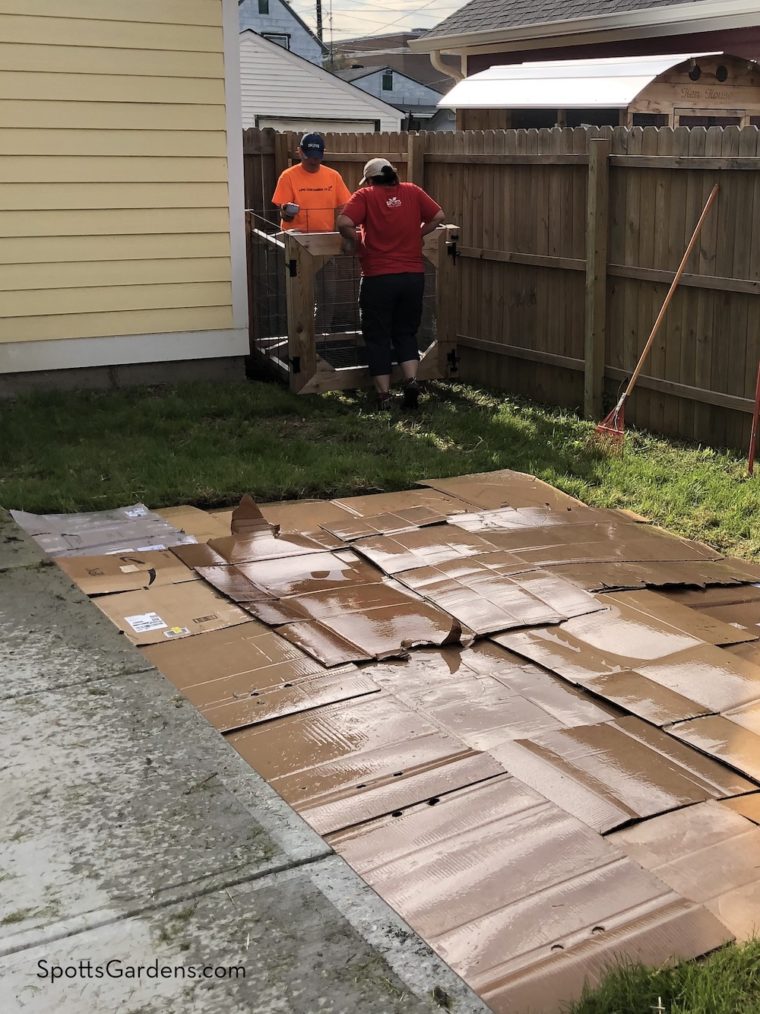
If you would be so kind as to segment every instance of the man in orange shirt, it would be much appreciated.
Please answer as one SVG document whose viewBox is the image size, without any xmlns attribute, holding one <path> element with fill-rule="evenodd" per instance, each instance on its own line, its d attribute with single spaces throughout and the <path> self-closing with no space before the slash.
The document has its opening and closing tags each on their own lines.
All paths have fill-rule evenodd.
<svg viewBox="0 0 760 1014">
<path fill-rule="evenodd" d="M 331 232 L 336 230 L 336 218 L 352 195 L 337 171 L 323 165 L 325 146 L 324 138 L 317 133 L 307 133 L 302 137 L 298 150 L 300 163 L 285 170 L 280 175 L 272 200 L 280 209 L 282 229 L 303 232 Z M 318 333 L 333 332 L 338 283 L 336 261 L 330 258 L 317 273 L 318 298 L 317 302 L 316 329 Z"/>
<path fill-rule="evenodd" d="M 322 136 L 316 133 L 307 133 L 302 137 L 298 150 L 301 163 L 287 169 L 280 175 L 272 200 L 280 209 L 283 230 L 297 230 L 303 232 L 335 232 L 337 216 L 352 196 L 338 172 L 323 165 L 325 145 Z"/>
</svg>

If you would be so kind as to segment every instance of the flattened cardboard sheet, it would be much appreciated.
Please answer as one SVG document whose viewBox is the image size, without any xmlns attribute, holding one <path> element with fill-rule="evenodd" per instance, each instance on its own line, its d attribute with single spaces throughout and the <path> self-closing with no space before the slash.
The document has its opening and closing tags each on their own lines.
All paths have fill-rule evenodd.
<svg viewBox="0 0 760 1014">
<path fill-rule="evenodd" d="M 140 646 L 160 643 L 248 622 L 250 618 L 246 613 L 217 594 L 209 587 L 198 581 L 99 597 L 92 601 L 113 621 L 132 643 Z"/>
<path fill-rule="evenodd" d="M 664 593 L 667 597 L 683 606 L 702 611 L 707 611 L 715 607 L 726 606 L 756 602 L 760 604 L 760 584 L 745 584 L 736 586 L 700 588 L 673 588 Z M 724 561 L 729 564 L 734 561 Z"/>
<path fill-rule="evenodd" d="M 546 571 L 535 570 L 513 575 L 503 574 L 490 565 L 490 557 L 500 554 L 485 555 L 400 573 L 400 581 L 412 590 L 447 612 L 479 635 L 521 627 L 558 623 L 569 618 L 601 610 L 604 606 L 590 595 L 571 583 Z"/>
<path fill-rule="evenodd" d="M 199 543 L 205 542 L 212 538 L 224 537 L 230 534 L 230 525 L 205 511 L 189 505 L 157 509 L 156 513 L 174 527 L 196 538 Z"/>
<path fill-rule="evenodd" d="M 51 556 L 102 555 L 112 553 L 143 552 L 166 549 L 171 546 L 195 542 L 195 538 L 181 532 L 143 504 L 139 503 L 130 506 L 107 511 L 72 514 L 37 515 L 11 510 L 11 516 Z"/>
<path fill-rule="evenodd" d="M 624 710 L 659 727 L 667 726 L 673 723 L 701 716 L 710 713 L 710 709 L 647 678 L 639 672 L 624 671 L 588 678 L 583 681 L 584 688 Z"/>
<path fill-rule="evenodd" d="M 750 820 L 756 825 L 760 825 L 760 792 L 756 792 L 750 794 L 722 801 L 721 805 L 730 809 Z"/>
<path fill-rule="evenodd" d="M 714 612 L 707 612 L 695 609 L 683 603 L 677 597 L 648 590 L 628 591 L 599 596 L 600 600 L 605 604 L 624 605 L 633 610 L 637 610 L 648 616 L 658 616 L 673 626 L 704 641 L 721 647 L 756 640 L 760 637 L 760 627 L 756 633 L 739 629 L 729 620 L 722 619 Z M 709 594 L 715 590 L 724 595 L 732 589 L 719 588 L 707 590 L 700 594 Z M 758 598 L 758 619 L 760 623 L 760 598 Z"/>
<path fill-rule="evenodd" d="M 723 805 L 710 801 L 649 820 L 611 835 L 610 839 L 637 863 L 653 873 L 685 899 L 705 905 L 740 942 L 755 936 L 760 924 L 760 829 L 754 823 Z"/>
<path fill-rule="evenodd" d="M 685 905 L 659 880 L 622 855 L 614 846 L 513 778 L 497 778 L 442 798 L 434 808 L 423 804 L 395 818 L 382 819 L 331 838 L 334 849 L 437 950 L 440 955 L 479 992 L 487 996 L 492 1009 L 517 1014 L 558 1010 L 561 1002 L 577 1000 L 584 976 L 560 976 L 545 993 L 542 981 L 581 952 L 585 970 L 595 955 L 609 953 L 609 940 L 617 936 L 621 954 L 633 959 L 647 938 L 656 937 L 661 947 L 663 930 L 675 923 L 692 929 L 678 944 L 690 955 L 731 936 L 696 905 Z"/>
<path fill-rule="evenodd" d="M 281 533 L 301 533 L 315 530 L 326 524 L 349 519 L 353 515 L 334 502 L 321 500 L 304 500 L 300 501 L 285 501 L 259 505 L 262 513 L 266 520 L 277 527 Z"/>
<path fill-rule="evenodd" d="M 509 507 L 552 507 L 583 506 L 581 502 L 528 474 L 505 469 L 498 471 L 473 474 L 459 477 L 424 480 L 420 484 L 460 499 L 483 510 L 493 510 Z"/>
<path fill-rule="evenodd" d="M 350 551 L 334 553 L 324 552 L 251 563 L 242 563 L 236 566 L 226 565 L 200 569 L 200 576 L 238 602 L 256 601 L 262 598 L 289 598 L 356 585 L 379 583 L 384 579 L 380 571 Z"/>
<path fill-rule="evenodd" d="M 586 524 L 593 524 L 598 522 L 605 512 L 580 504 L 570 504 L 560 508 L 548 506 L 521 507 L 517 508 L 509 507 L 497 510 L 468 513 L 451 517 L 449 523 L 472 532 L 505 531 L 522 530 L 561 525 Z"/>
<path fill-rule="evenodd" d="M 680 586 L 698 588 L 725 585 L 730 586 L 760 581 L 760 565 L 741 560 L 725 559 L 656 562 L 658 561 L 640 561 L 624 563 L 578 563 L 554 567 L 554 571 L 589 591 L 614 591 L 649 587 L 661 589 L 668 589 Z"/>
<path fill-rule="evenodd" d="M 760 782 L 760 734 L 738 722 L 734 713 L 730 718 L 728 712 L 725 716 L 713 715 L 677 724 L 669 728 L 670 734 L 680 740 L 695 747 L 709 757 L 714 758 Z M 754 787 L 750 785 L 747 791 Z"/>
<path fill-rule="evenodd" d="M 265 532 L 244 536 L 230 536 L 225 538 L 209 540 L 208 547 L 220 556 L 227 563 L 234 564 L 279 559 L 284 557 L 323 552 L 325 547 L 312 538 L 296 534 L 287 534 L 278 536 Z"/>
<path fill-rule="evenodd" d="M 179 560 L 170 550 L 120 555 L 60 557 L 55 562 L 85 594 L 92 596 L 151 588 L 197 580 L 196 574 Z"/>
<path fill-rule="evenodd" d="M 403 779 L 472 755 L 455 737 L 444 735 L 428 720 L 385 693 L 323 707 L 228 735 L 227 739 L 246 761 L 271 783 L 281 796 L 300 813 L 341 792 L 358 791 L 387 779 Z"/>
<path fill-rule="evenodd" d="M 379 692 L 379 687 L 352 666 L 346 668 L 260 693 L 255 692 L 242 699 L 209 705 L 201 709 L 202 713 L 215 728 L 222 732 L 245 728 L 286 716 L 308 711 L 341 701 L 354 699 Z"/>
<path fill-rule="evenodd" d="M 333 501 L 334 505 L 339 507 L 358 518 L 366 518 L 389 512 L 395 513 L 421 507 L 425 507 L 442 515 L 449 516 L 471 510 L 471 505 L 457 498 L 436 490 L 425 488 L 418 488 L 412 490 L 397 492 L 360 495 Z"/>
<path fill-rule="evenodd" d="M 249 618 L 246 623 L 203 634 L 202 638 L 192 640 L 184 639 L 143 647 L 142 652 L 199 710 L 213 705 L 232 703 L 252 695 L 297 684 L 305 679 L 325 674 L 324 667 L 268 628 Z"/>
<path fill-rule="evenodd" d="M 743 627 L 746 634 L 745 641 L 756 640 L 760 635 L 760 600 L 718 606 L 711 606 L 700 610 L 700 615 L 704 617 L 706 622 L 712 621 L 734 626 L 737 630 Z"/>
<path fill-rule="evenodd" d="M 495 552 L 497 547 L 489 540 L 450 525 L 446 525 L 387 536 L 363 539 L 355 545 L 355 549 L 390 576 L 406 571 Z"/>
<path fill-rule="evenodd" d="M 388 512 L 363 518 L 354 518 L 323 524 L 323 528 L 344 542 L 348 543 L 364 538 L 393 534 L 445 523 L 447 516 L 428 507 L 421 506 L 398 511 L 394 513 Z"/>
<path fill-rule="evenodd" d="M 752 784 L 694 750 L 680 750 L 682 745 L 663 732 L 635 718 L 628 717 L 609 723 L 561 730 L 495 747 L 489 751 L 509 771 L 534 789 L 598 831 L 605 833 L 626 823 L 711 798 L 724 798 L 752 790 Z"/>
</svg>

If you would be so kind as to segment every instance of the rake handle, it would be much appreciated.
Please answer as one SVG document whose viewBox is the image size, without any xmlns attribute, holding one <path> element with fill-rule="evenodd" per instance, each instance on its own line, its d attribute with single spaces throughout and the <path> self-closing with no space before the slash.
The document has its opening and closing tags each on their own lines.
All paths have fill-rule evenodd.
<svg viewBox="0 0 760 1014">
<path fill-rule="evenodd" d="M 626 390 L 623 400 L 630 394 L 642 370 L 652 344 L 660 328 L 676 290 L 685 271 L 689 259 L 697 242 L 706 218 L 716 199 L 719 191 L 719 185 L 715 184 L 710 194 L 670 288 L 649 337 Z"/>
</svg>

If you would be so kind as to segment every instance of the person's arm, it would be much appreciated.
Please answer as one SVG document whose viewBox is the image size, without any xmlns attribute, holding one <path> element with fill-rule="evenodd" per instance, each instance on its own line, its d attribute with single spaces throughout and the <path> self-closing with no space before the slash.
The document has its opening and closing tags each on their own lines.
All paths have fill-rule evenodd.
<svg viewBox="0 0 760 1014">
<path fill-rule="evenodd" d="M 439 225 L 445 220 L 445 213 L 440 209 L 431 220 L 422 224 L 421 231 L 422 236 L 424 237 L 436 230 Z"/>
<path fill-rule="evenodd" d="M 274 193 L 272 197 L 272 202 L 279 210 L 282 220 L 287 222 L 294 221 L 295 215 L 287 215 L 285 212 L 285 205 L 295 203 L 293 189 L 288 177 L 283 172 L 279 179 Z"/>
<path fill-rule="evenodd" d="M 337 218 L 337 227 L 342 239 L 342 253 L 349 255 L 354 255 L 357 249 L 358 241 L 356 228 L 356 224 L 348 217 L 344 214 L 340 213 Z"/>
<path fill-rule="evenodd" d="M 336 195 L 337 203 L 335 211 L 336 219 L 336 229 L 337 227 L 337 222 L 351 198 L 351 194 L 339 173 L 338 178 L 336 188 Z"/>
</svg>

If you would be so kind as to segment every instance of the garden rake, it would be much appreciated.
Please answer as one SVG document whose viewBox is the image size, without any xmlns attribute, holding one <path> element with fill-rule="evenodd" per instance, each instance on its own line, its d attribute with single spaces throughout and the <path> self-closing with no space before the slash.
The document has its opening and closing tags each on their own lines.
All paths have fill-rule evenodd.
<svg viewBox="0 0 760 1014">
<path fill-rule="evenodd" d="M 696 244 L 707 216 L 718 195 L 720 185 L 716 184 L 713 188 L 703 210 L 690 241 L 643 351 L 630 380 L 612 411 L 596 426 L 595 433 L 597 440 L 612 448 L 621 448 L 624 437 L 624 407 L 638 379 L 655 338 L 658 333 L 693 250 Z"/>
</svg>

